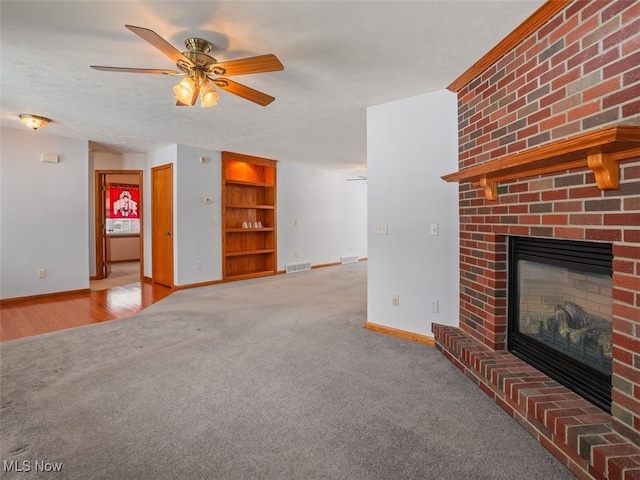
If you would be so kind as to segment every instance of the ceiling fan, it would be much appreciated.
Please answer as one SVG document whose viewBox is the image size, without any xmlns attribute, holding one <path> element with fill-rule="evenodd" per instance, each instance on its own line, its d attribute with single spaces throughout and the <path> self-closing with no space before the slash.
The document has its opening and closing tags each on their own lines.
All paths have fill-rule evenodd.
<svg viewBox="0 0 640 480">
<path fill-rule="evenodd" d="M 269 72 L 283 70 L 283 65 L 274 54 L 270 54 L 223 62 L 219 62 L 208 54 L 214 46 L 209 41 L 199 38 L 189 38 L 185 40 L 186 51 L 181 52 L 152 30 L 146 28 L 129 25 L 124 26 L 139 36 L 173 60 L 180 71 L 172 70 L 98 66 L 92 65 L 91 68 L 102 71 L 152 74 L 177 75 L 185 76 L 173 89 L 178 106 L 191 106 L 195 104 L 199 95 L 202 108 L 217 105 L 219 95 L 214 86 L 265 107 L 276 99 L 271 96 L 226 78 L 228 76 Z"/>
</svg>

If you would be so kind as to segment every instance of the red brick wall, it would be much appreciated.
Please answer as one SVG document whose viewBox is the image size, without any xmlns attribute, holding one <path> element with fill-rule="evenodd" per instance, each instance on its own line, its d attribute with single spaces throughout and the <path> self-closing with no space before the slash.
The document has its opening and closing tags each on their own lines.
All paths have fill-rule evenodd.
<svg viewBox="0 0 640 480">
<path fill-rule="evenodd" d="M 605 1 L 575 1 L 458 92 L 459 122 L 459 169 L 602 127 L 623 124 L 640 124 L 640 2 L 627 0 Z M 506 236 L 513 235 L 561 238 L 613 243 L 614 262 L 613 291 L 614 364 L 613 369 L 613 414 L 620 432 L 640 443 L 640 161 L 639 157 L 620 162 L 620 189 L 607 191 L 597 189 L 592 171 L 583 169 L 548 176 L 522 179 L 500 185 L 498 201 L 487 201 L 480 187 L 464 184 L 460 186 L 461 267 L 461 329 L 495 350 L 504 349 L 506 329 Z"/>
</svg>

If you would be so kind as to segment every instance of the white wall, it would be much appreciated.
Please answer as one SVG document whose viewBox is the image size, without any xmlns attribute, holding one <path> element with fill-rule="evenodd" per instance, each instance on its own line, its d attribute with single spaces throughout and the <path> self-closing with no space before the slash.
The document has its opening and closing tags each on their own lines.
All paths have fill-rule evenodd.
<svg viewBox="0 0 640 480">
<path fill-rule="evenodd" d="M 55 136 L 42 132 L 2 128 L 0 152 L 0 210 L 1 214 L 0 253 L 0 298 L 9 298 L 89 288 L 89 203 L 87 179 L 89 175 L 88 142 L 80 140 Z M 43 153 L 59 155 L 60 163 L 45 163 L 40 160 Z M 46 269 L 46 278 L 38 279 L 38 269 Z"/>
<path fill-rule="evenodd" d="M 318 265 L 339 262 L 340 256 L 357 255 L 361 258 L 367 257 L 367 181 L 346 181 L 350 176 L 337 172 L 323 170 L 289 162 L 278 162 L 277 190 L 278 256 L 278 269 L 283 270 L 286 264 L 302 261 L 309 261 L 313 265 Z"/>
<path fill-rule="evenodd" d="M 454 92 L 439 91 L 368 108 L 367 112 L 368 186 L 368 322 L 419 334 L 431 336 L 431 323 L 458 325 L 459 261 L 458 185 L 445 183 L 440 176 L 457 170 L 457 101 Z M 438 300 L 439 313 L 431 313 L 430 300 Z M 430 224 L 439 224 L 439 236 L 430 235 Z M 379 224 L 387 224 L 388 235 L 377 234 Z M 392 304 L 392 295 L 399 295 L 399 307 Z"/>
<path fill-rule="evenodd" d="M 190 285 L 220 279 L 222 275 L 221 250 L 221 229 L 220 225 L 221 211 L 221 152 L 180 145 L 177 150 L 177 170 L 175 190 L 176 206 L 174 213 L 175 228 L 174 235 L 176 259 L 175 285 Z M 211 197 L 212 203 L 204 204 L 203 197 Z M 205 163 L 200 163 L 200 156 L 205 157 Z M 196 263 L 200 263 L 200 268 L 196 269 Z"/>
</svg>

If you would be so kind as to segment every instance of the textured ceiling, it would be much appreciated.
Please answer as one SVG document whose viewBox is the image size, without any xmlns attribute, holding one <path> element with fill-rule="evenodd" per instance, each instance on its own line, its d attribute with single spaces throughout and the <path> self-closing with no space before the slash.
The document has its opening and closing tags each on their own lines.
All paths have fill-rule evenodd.
<svg viewBox="0 0 640 480">
<path fill-rule="evenodd" d="M 23 128 L 17 114 L 32 113 L 53 119 L 45 133 L 89 140 L 103 148 L 121 152 L 148 152 L 173 143 L 313 164 L 320 167 L 362 173 L 366 170 L 366 107 L 445 88 L 449 84 L 543 4 L 543 0 L 475 1 L 184 1 L 160 2 L 116 1 L 0 1 L 1 42 L 1 125 L 10 128 Z M 94 71 L 88 65 L 176 69 L 170 59 L 124 27 L 125 23 L 149 28 L 183 51 L 185 37 L 203 37 L 216 45 L 211 54 L 220 61 L 274 53 L 286 67 L 284 71 L 232 77 L 238 82 L 276 97 L 276 101 L 265 108 L 222 91 L 217 107 L 176 107 L 171 88 L 180 77 Z"/>
</svg>

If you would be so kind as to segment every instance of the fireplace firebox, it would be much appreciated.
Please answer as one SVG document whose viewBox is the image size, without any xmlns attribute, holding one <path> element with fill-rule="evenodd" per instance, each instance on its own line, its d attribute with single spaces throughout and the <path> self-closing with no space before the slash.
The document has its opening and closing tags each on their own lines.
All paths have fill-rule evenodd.
<svg viewBox="0 0 640 480">
<path fill-rule="evenodd" d="M 508 318 L 507 345 L 509 351 L 605 411 L 611 411 L 612 320 L 612 244 L 527 237 L 509 237 Z"/>
</svg>

